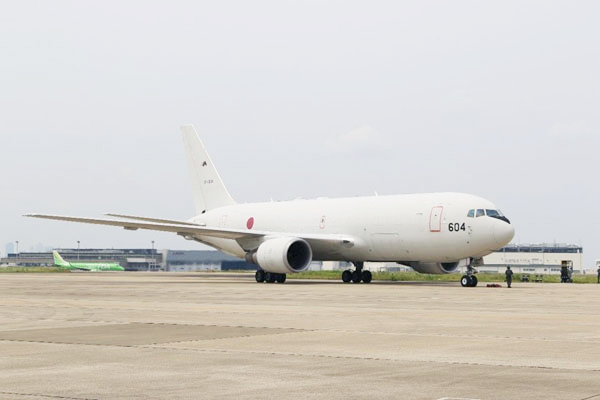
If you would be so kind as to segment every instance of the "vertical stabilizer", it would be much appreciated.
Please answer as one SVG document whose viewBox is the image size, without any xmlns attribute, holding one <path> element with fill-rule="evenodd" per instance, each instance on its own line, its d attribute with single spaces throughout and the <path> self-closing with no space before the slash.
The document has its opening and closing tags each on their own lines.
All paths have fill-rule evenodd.
<svg viewBox="0 0 600 400">
<path fill-rule="evenodd" d="M 230 195 L 224 185 L 217 171 L 194 128 L 192 125 L 185 125 L 181 127 L 192 186 L 195 205 L 197 213 L 199 214 L 212 209 L 235 204 L 235 202 Z"/>
<path fill-rule="evenodd" d="M 54 264 L 57 266 L 64 267 L 65 267 L 69 266 L 69 262 L 68 264 L 60 255 L 57 251 L 53 251 Z"/>
</svg>

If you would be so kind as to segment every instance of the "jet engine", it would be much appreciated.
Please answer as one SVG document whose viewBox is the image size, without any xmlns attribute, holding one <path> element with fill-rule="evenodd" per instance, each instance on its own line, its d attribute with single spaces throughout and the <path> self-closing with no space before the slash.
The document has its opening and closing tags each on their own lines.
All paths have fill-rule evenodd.
<svg viewBox="0 0 600 400">
<path fill-rule="evenodd" d="M 405 263 L 400 263 L 412 267 L 416 271 L 420 273 L 433 274 L 446 274 L 451 273 L 456 271 L 459 265 L 459 262 L 440 263 L 430 262 L 409 262 Z"/>
<path fill-rule="evenodd" d="M 312 250 L 309 244 L 304 240 L 300 238 L 281 237 L 277 238 L 269 239 L 262 243 L 260 245 L 256 251 L 247 255 L 248 260 L 257 264 L 265 271 L 275 273 L 293 273 L 300 272 L 308 268 L 312 260 Z"/>
</svg>

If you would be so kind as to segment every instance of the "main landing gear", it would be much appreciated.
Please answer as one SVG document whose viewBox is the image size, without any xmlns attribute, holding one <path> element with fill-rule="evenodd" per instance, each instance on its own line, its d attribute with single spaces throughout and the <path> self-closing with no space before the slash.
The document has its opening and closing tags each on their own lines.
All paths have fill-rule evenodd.
<svg viewBox="0 0 600 400">
<path fill-rule="evenodd" d="M 275 282 L 280 283 L 284 283 L 286 279 L 286 274 L 283 274 L 267 272 L 261 269 L 260 269 L 256 271 L 255 276 L 256 282 L 260 283 L 264 282 L 269 283 L 273 283 Z"/>
<path fill-rule="evenodd" d="M 464 287 L 473 287 L 477 286 L 478 282 L 478 280 L 476 276 L 475 275 L 477 272 L 476 268 L 473 267 L 474 262 L 474 258 L 471 258 L 468 265 L 467 264 L 467 269 L 466 274 L 462 276 L 461 281 L 461 285 Z"/>
<path fill-rule="evenodd" d="M 342 280 L 344 283 L 348 283 L 352 281 L 354 283 L 360 283 L 361 281 L 365 283 L 370 283 L 372 279 L 372 275 L 370 271 L 366 270 L 363 270 L 363 262 L 353 262 L 355 267 L 355 271 L 347 270 L 343 271 L 342 276 Z"/>
</svg>

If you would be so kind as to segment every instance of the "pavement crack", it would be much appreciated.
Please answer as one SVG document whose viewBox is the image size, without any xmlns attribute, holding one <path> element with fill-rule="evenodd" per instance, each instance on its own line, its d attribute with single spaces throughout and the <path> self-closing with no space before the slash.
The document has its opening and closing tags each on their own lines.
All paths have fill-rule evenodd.
<svg viewBox="0 0 600 400">
<path fill-rule="evenodd" d="M 4 394 L 8 395 L 19 396 L 38 397 L 43 398 L 62 399 L 71 400 L 99 400 L 95 398 L 81 397 L 75 397 L 56 395 L 50 395 L 30 393 L 13 392 L 5 391 L 0 391 L 0 394 Z"/>
<path fill-rule="evenodd" d="M 295 352 L 281 352 L 267 351 L 222 349 L 175 347 L 152 345 L 141 345 L 136 347 L 144 348 L 159 349 L 171 351 L 189 351 L 211 353 L 223 353 L 234 354 L 239 353 L 261 355 L 303 357 L 352 360 L 375 361 L 380 361 L 396 363 L 415 362 L 434 364 L 456 365 L 469 366 L 483 366 L 505 368 L 535 369 L 561 371 L 579 371 L 600 372 L 600 369 L 586 369 L 560 368 L 548 366 L 532 365 L 496 364 L 488 363 L 465 362 L 453 361 L 441 361 L 429 360 L 407 359 L 399 359 L 380 357 L 356 356 L 336 354 L 315 354 Z"/>
</svg>

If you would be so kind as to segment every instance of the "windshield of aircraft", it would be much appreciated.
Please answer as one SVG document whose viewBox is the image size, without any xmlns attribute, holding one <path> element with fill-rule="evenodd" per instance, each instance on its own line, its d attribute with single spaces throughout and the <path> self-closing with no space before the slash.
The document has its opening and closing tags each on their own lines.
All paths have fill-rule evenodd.
<svg viewBox="0 0 600 400">
<path fill-rule="evenodd" d="M 468 211 L 467 217 L 471 218 L 487 216 L 505 221 L 505 222 L 510 223 L 510 221 L 504 215 L 500 210 L 486 209 L 472 209 Z"/>
<path fill-rule="evenodd" d="M 486 215 L 487 215 L 491 217 L 502 217 L 504 216 L 500 210 L 494 210 L 486 209 Z"/>
<path fill-rule="evenodd" d="M 490 217 L 502 220 L 510 224 L 510 221 L 504 215 L 500 210 L 496 210 L 486 209 L 486 215 Z"/>
</svg>

